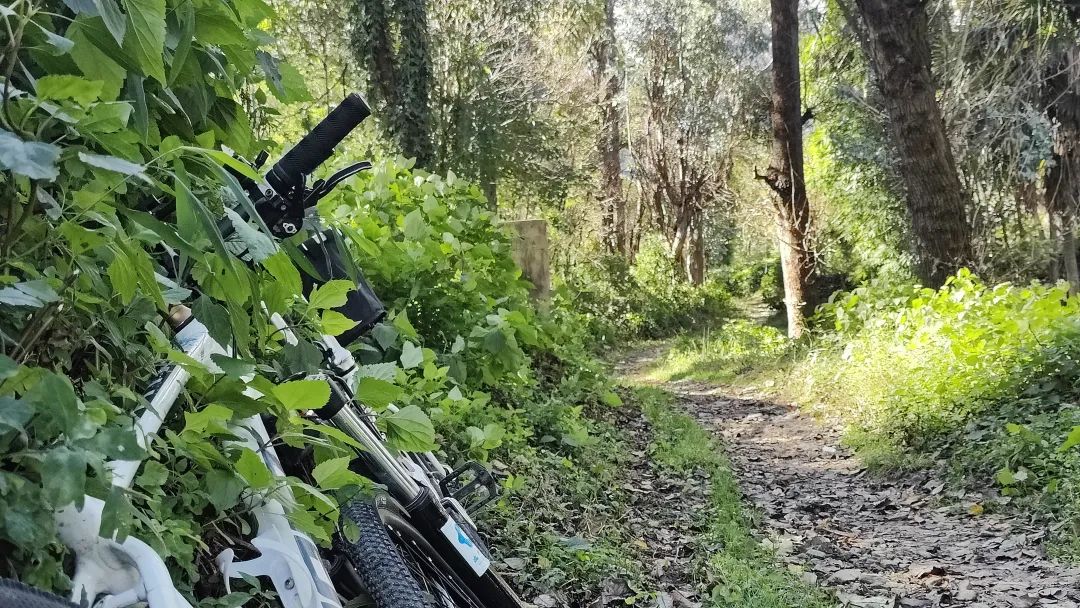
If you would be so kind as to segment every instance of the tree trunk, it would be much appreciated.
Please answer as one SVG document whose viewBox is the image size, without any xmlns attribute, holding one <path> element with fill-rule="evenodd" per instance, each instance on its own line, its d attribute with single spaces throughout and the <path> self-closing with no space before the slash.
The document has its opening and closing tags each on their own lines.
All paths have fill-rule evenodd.
<svg viewBox="0 0 1080 608">
<path fill-rule="evenodd" d="M 805 329 L 809 285 L 811 277 L 812 263 L 807 241 L 810 218 L 810 210 L 806 192 L 803 170 L 802 122 L 800 82 L 798 0 L 771 0 L 772 21 L 772 75 L 773 87 L 771 109 L 773 144 L 771 164 L 763 178 L 775 194 L 774 200 L 778 229 L 789 337 L 799 338 Z"/>
<path fill-rule="evenodd" d="M 1080 272 L 1077 268 L 1077 257 L 1075 233 L 1077 208 L 1080 203 L 1080 48 L 1074 45 L 1064 50 L 1049 72 L 1049 76 L 1044 83 L 1047 102 L 1047 112 L 1054 125 L 1052 158 L 1046 176 L 1046 206 L 1052 218 L 1056 216 L 1060 223 L 1058 227 L 1061 263 L 1072 292 L 1080 291 Z"/>
<path fill-rule="evenodd" d="M 600 189 L 603 243 L 608 251 L 628 255 L 628 245 L 626 237 L 626 211 L 623 193 L 620 160 L 620 152 L 622 148 L 622 116 L 619 101 L 622 90 L 622 83 L 617 63 L 617 47 L 614 10 L 615 0 L 605 0 L 605 14 L 601 38 L 595 43 L 594 49 L 599 118 L 598 150 L 601 185 Z"/>
<path fill-rule="evenodd" d="M 1060 267 L 1061 254 L 1060 237 L 1058 229 L 1058 220 L 1054 214 L 1050 214 L 1048 220 L 1049 225 L 1048 228 L 1049 236 L 1052 246 L 1052 250 L 1049 268 L 1049 280 L 1054 283 L 1060 280 L 1061 276 Z"/>
<path fill-rule="evenodd" d="M 370 80 L 367 93 L 379 107 L 380 123 L 388 136 L 397 142 L 404 156 L 415 158 L 418 167 L 432 168 L 435 159 L 432 131 L 433 125 L 430 95 L 433 75 L 429 44 L 426 0 L 398 0 L 388 8 L 386 0 L 356 0 L 356 10 L 352 12 L 351 45 L 357 60 L 367 68 Z M 393 35 L 395 29 L 400 32 L 400 38 L 395 46 Z"/>
<path fill-rule="evenodd" d="M 1061 271 L 1064 270 L 1064 278 L 1070 283 L 1070 291 L 1075 293 L 1080 287 L 1080 271 L 1077 266 L 1077 256 L 1075 232 L 1075 206 L 1079 185 L 1076 179 L 1077 173 L 1071 165 L 1075 165 L 1075 153 L 1070 154 L 1067 149 L 1065 155 L 1055 152 L 1052 158 L 1052 165 L 1047 172 L 1046 181 L 1046 204 L 1050 220 L 1050 229 L 1055 249 L 1054 256 L 1051 262 L 1051 281 L 1061 279 Z"/>
<path fill-rule="evenodd" d="M 1080 269 L 1077 262 L 1077 245 L 1075 235 L 1075 219 L 1074 214 L 1070 212 L 1066 212 L 1062 219 L 1062 226 L 1061 251 L 1065 273 L 1065 277 L 1069 284 L 1071 293 L 1076 294 L 1080 289 Z"/>
<path fill-rule="evenodd" d="M 901 173 L 906 189 L 906 202 L 911 217 L 918 274 L 923 283 L 934 288 L 942 285 L 947 277 L 973 261 L 971 228 L 966 214 L 971 202 L 961 184 L 941 113 L 931 72 L 931 56 L 925 0 L 855 0 L 867 31 L 871 63 L 875 67 L 877 84 L 883 96 L 897 148 Z"/>
<path fill-rule="evenodd" d="M 690 232 L 684 254 L 685 255 L 684 268 L 686 278 L 693 286 L 700 286 L 704 283 L 706 270 L 705 257 L 704 234 L 703 226 L 704 218 L 699 210 L 691 221 Z"/>
</svg>

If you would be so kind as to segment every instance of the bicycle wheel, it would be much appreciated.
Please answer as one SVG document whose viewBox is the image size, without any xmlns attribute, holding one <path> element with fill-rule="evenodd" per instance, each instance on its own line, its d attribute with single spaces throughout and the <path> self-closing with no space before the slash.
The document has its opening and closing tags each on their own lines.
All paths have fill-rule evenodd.
<svg viewBox="0 0 1080 608">
<path fill-rule="evenodd" d="M 47 592 L 37 589 L 16 581 L 5 579 L 0 579 L 0 608 L 77 608 L 77 606 L 65 599 Z"/>
<path fill-rule="evenodd" d="M 393 499 L 382 496 L 377 498 L 356 499 L 342 508 L 342 514 L 359 527 L 360 537 L 356 542 L 345 542 L 343 548 L 349 560 L 378 608 L 488 608 L 459 578 L 452 569 L 440 556 L 438 552 L 409 521 L 406 511 Z"/>
</svg>

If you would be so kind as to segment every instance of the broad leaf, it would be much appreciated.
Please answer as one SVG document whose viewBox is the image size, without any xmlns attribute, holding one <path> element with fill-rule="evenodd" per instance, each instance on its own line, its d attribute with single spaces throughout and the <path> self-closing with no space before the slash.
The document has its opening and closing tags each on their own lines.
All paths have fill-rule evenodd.
<svg viewBox="0 0 1080 608">
<path fill-rule="evenodd" d="M 38 97 L 42 99 L 58 100 L 71 99 L 84 106 L 88 105 L 101 98 L 104 83 L 100 81 L 93 81 L 82 77 L 70 75 L 47 75 L 38 79 L 35 85 Z"/>
<path fill-rule="evenodd" d="M 243 243 L 247 251 L 256 262 L 262 262 L 277 252 L 276 244 L 267 235 L 254 228 L 232 209 L 226 208 L 225 212 L 235 230 L 235 234 Z"/>
<path fill-rule="evenodd" d="M 302 284 L 300 274 L 292 263 L 287 253 L 280 250 L 262 261 L 262 264 L 278 283 L 280 283 L 287 293 L 294 294 L 299 294 L 302 288 Z"/>
<path fill-rule="evenodd" d="M 309 297 L 309 306 L 315 309 L 324 309 L 340 307 L 346 303 L 348 294 L 355 286 L 351 281 L 343 280 L 332 280 L 313 289 Z"/>
<path fill-rule="evenodd" d="M 127 18 L 120 9 L 118 0 L 92 0 L 93 4 L 96 9 L 96 14 L 102 18 L 109 32 L 113 37 L 118 45 L 122 45 L 124 40 L 127 29 Z"/>
<path fill-rule="evenodd" d="M 285 407 L 296 410 L 318 409 L 327 404 L 330 396 L 330 387 L 325 380 L 297 380 L 280 384 L 274 387 L 273 394 Z"/>
<path fill-rule="evenodd" d="M 326 335 L 337 336 L 354 328 L 358 323 L 350 319 L 343 314 L 334 310 L 326 310 L 322 312 L 321 323 L 322 330 Z"/>
<path fill-rule="evenodd" d="M 404 392 L 403 389 L 387 381 L 371 377 L 359 378 L 356 391 L 356 398 L 363 403 L 377 410 L 382 410 L 400 398 Z"/>
<path fill-rule="evenodd" d="M 91 166 L 122 174 L 128 176 L 138 176 L 145 180 L 149 180 L 143 172 L 144 166 L 116 157 L 78 152 L 78 158 L 85 163 Z"/>
<path fill-rule="evenodd" d="M 249 485 L 250 487 L 258 489 L 269 487 L 273 478 L 272 474 L 260 456 L 255 452 L 249 448 L 243 446 L 239 459 L 235 462 L 236 471 Z"/>
<path fill-rule="evenodd" d="M 47 452 L 41 466 L 42 482 L 53 507 L 61 507 L 81 500 L 85 493 L 86 473 L 86 460 L 82 452 L 65 447 L 56 447 Z"/>
<path fill-rule="evenodd" d="M 424 357 L 422 349 L 411 342 L 407 341 L 403 343 L 400 359 L 402 367 L 406 369 L 411 369 L 417 367 L 423 363 Z"/>
<path fill-rule="evenodd" d="M 334 490 L 349 486 L 361 486 L 371 484 L 367 480 L 348 468 L 353 457 L 347 456 L 327 460 L 318 464 L 312 471 L 312 475 L 318 487 L 323 490 Z"/>
<path fill-rule="evenodd" d="M 410 405 L 395 412 L 385 414 L 378 419 L 385 425 L 388 441 L 392 447 L 404 451 L 429 451 L 435 449 L 436 445 L 434 441 L 434 428 L 426 413 L 416 405 Z"/>
<path fill-rule="evenodd" d="M 162 84 L 166 84 L 163 58 L 166 30 L 166 0 L 124 0 L 127 11 L 127 31 L 124 37 L 123 47 L 135 60 L 145 75 L 152 77 Z"/>
<path fill-rule="evenodd" d="M 0 169 L 5 170 L 34 179 L 53 180 L 58 176 L 57 160 L 60 154 L 60 148 L 52 144 L 40 142 L 26 142 L 6 130 L 0 129 Z"/>
</svg>

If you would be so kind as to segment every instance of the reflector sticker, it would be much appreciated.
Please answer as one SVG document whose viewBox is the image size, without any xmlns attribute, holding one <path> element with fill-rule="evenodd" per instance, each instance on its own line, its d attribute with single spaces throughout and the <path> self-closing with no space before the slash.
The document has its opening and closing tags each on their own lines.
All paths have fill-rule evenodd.
<svg viewBox="0 0 1080 608">
<path fill-rule="evenodd" d="M 481 576 L 489 569 L 490 561 L 479 549 L 468 535 L 454 519 L 450 518 L 441 528 L 441 532 L 454 546 L 457 551 L 469 564 L 477 576 Z"/>
</svg>

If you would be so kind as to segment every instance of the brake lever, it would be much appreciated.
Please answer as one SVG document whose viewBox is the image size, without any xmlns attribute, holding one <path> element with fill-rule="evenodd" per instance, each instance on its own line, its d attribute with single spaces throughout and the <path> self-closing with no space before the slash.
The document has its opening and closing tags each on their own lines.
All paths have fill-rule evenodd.
<svg viewBox="0 0 1080 608">
<path fill-rule="evenodd" d="M 316 202 L 323 198 L 344 180 L 362 171 L 370 169 L 374 166 L 370 161 L 362 161 L 346 167 L 336 172 L 326 179 L 316 182 L 304 200 L 305 207 L 313 206 Z"/>
</svg>

